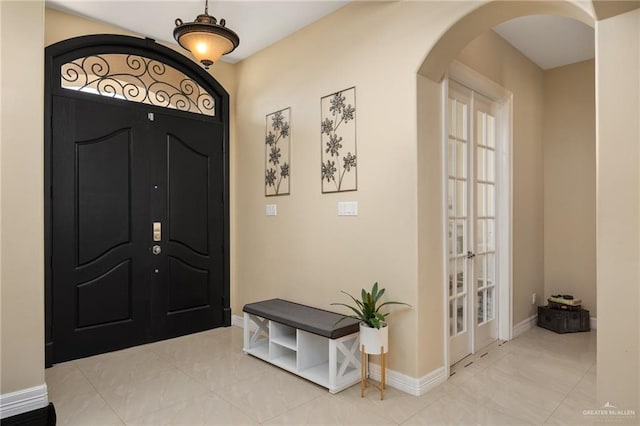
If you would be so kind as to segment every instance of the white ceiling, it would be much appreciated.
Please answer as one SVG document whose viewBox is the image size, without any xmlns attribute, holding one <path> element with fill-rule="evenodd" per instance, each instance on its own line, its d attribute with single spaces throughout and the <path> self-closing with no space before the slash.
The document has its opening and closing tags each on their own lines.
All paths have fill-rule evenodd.
<svg viewBox="0 0 640 426">
<path fill-rule="evenodd" d="M 286 0 L 282 1 L 260 0 L 249 1 L 241 0 L 211 1 L 209 5 L 209 14 L 219 19 L 226 18 L 227 26 L 239 35 L 241 42 L 236 50 L 222 59 L 228 62 L 237 62 L 289 35 L 347 4 L 349 0 L 336 1 L 326 0 Z M 496 26 L 494 30 L 543 69 L 547 69 L 594 58 L 594 32 L 592 28 L 580 22 L 563 17 L 535 15 L 515 19 Z M 197 15 L 204 11 L 204 0 L 46 0 L 47 6 L 109 24 L 164 42 L 174 43 L 173 32 L 175 19 L 179 18 L 186 22 L 193 21 Z"/>
<path fill-rule="evenodd" d="M 222 59 L 227 62 L 235 63 L 280 40 L 345 5 L 348 1 L 311 0 L 275 1 L 262 0 L 250 1 L 238 0 L 216 1 L 210 0 L 208 13 L 218 19 L 225 19 L 227 27 L 237 33 L 240 38 L 240 46 L 233 52 Z M 197 15 L 204 12 L 205 0 L 46 0 L 46 6 L 109 24 L 164 42 L 176 44 L 173 35 L 176 17 L 185 22 L 192 22 Z"/>
<path fill-rule="evenodd" d="M 534 15 L 518 18 L 507 21 L 494 27 L 494 31 L 543 69 L 550 69 L 594 58 L 595 52 L 594 29 L 584 23 L 568 18 L 557 16 Z"/>
</svg>

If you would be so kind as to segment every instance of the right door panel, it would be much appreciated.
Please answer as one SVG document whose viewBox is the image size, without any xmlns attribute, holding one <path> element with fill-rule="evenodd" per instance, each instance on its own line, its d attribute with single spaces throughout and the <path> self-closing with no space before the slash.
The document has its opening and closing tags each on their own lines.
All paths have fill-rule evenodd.
<svg viewBox="0 0 640 426">
<path fill-rule="evenodd" d="M 474 260 L 475 290 L 475 321 L 474 352 L 486 346 L 497 338 L 496 303 L 497 290 L 496 283 L 496 155 L 497 137 L 496 107 L 492 101 L 474 92 L 473 100 L 475 137 L 473 145 L 475 152 L 475 221 L 475 256 Z"/>
<path fill-rule="evenodd" d="M 158 330 L 161 339 L 207 329 L 223 324 L 224 264 L 224 231 L 223 174 L 222 126 L 206 117 L 189 118 L 172 115 L 156 114 L 154 120 L 155 169 L 152 173 L 157 190 L 152 197 L 154 220 L 162 223 L 163 231 L 160 254 L 154 257 L 154 263 L 157 270 L 155 286 L 159 292 L 155 306 Z"/>
</svg>

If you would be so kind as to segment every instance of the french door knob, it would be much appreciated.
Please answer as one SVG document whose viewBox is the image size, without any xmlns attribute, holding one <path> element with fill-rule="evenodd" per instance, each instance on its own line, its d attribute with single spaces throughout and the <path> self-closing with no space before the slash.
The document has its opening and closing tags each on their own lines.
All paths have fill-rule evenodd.
<svg viewBox="0 0 640 426">
<path fill-rule="evenodd" d="M 161 247 L 158 245 L 154 245 L 152 248 L 152 253 L 155 255 L 159 255 L 161 252 Z"/>
<path fill-rule="evenodd" d="M 468 251 L 467 255 L 467 259 L 471 259 L 475 257 L 476 255 L 477 254 L 470 252 L 472 251 Z"/>
</svg>

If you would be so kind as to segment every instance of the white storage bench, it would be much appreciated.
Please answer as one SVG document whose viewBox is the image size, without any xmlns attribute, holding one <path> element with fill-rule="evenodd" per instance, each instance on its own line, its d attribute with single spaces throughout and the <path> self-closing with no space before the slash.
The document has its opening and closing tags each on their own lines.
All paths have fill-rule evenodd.
<svg viewBox="0 0 640 426">
<path fill-rule="evenodd" d="M 359 344 L 359 321 L 348 318 L 335 325 L 343 315 L 280 299 L 272 299 L 245 305 L 243 309 L 244 313 L 244 352 L 250 354 L 329 389 L 330 393 L 336 393 L 359 382 L 361 378 L 361 368 Z"/>
</svg>

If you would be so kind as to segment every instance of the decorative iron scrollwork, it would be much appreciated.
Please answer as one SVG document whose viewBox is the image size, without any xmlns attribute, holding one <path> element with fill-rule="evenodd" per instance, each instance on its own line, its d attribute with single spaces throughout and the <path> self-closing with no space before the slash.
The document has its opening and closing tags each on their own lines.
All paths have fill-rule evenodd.
<svg viewBox="0 0 640 426">
<path fill-rule="evenodd" d="M 127 54 L 107 54 L 86 56 L 64 64 L 61 68 L 61 87 L 67 89 L 135 102 L 142 103 L 211 116 L 215 116 L 215 100 L 204 88 L 178 70 L 165 64 L 152 59 L 136 55 Z"/>
</svg>

